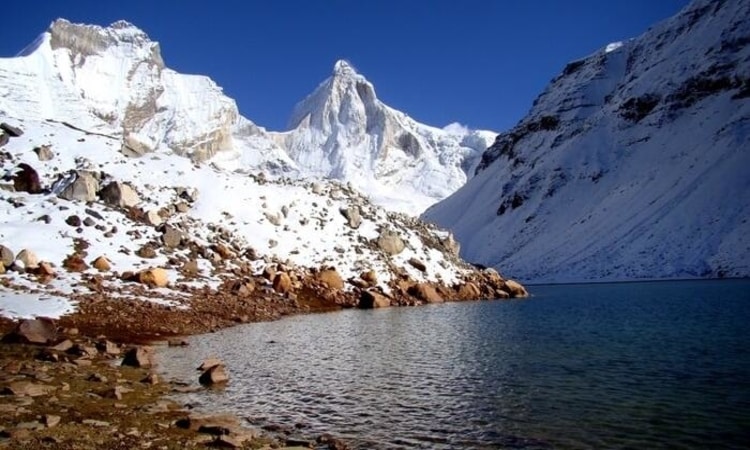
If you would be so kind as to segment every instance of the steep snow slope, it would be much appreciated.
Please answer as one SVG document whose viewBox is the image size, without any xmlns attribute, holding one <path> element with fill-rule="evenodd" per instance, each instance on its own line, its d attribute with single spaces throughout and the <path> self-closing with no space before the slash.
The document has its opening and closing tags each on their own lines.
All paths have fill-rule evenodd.
<svg viewBox="0 0 750 450">
<path fill-rule="evenodd" d="M 750 1 L 696 1 L 672 18 L 657 25 L 638 38 L 626 42 L 611 44 L 589 57 L 570 63 L 537 99 L 526 118 L 508 132 L 501 134 L 484 154 L 476 176 L 453 195 L 425 212 L 424 218 L 453 230 L 462 246 L 462 256 L 471 261 L 501 268 L 526 281 L 617 280 L 647 278 L 750 276 L 750 31 Z"/>
<path fill-rule="evenodd" d="M 332 178 L 350 183 L 356 188 L 370 195 L 374 201 L 390 208 L 412 214 L 419 214 L 428 206 L 450 194 L 463 184 L 475 167 L 481 153 L 491 144 L 496 134 L 488 131 L 472 131 L 456 126 L 439 129 L 422 124 L 381 102 L 376 96 L 374 86 L 345 61 L 337 61 L 331 76 L 318 86 L 315 91 L 295 107 L 290 120 L 290 131 L 275 135 L 280 146 L 284 148 L 307 176 Z"/>
</svg>

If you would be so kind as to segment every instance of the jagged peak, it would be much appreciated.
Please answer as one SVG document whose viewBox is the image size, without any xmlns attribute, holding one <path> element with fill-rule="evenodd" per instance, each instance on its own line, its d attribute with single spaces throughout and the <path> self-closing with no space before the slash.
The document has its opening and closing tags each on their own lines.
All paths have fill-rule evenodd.
<svg viewBox="0 0 750 450">
<path fill-rule="evenodd" d="M 335 62 L 332 74 L 334 77 L 339 76 L 349 76 L 358 75 L 358 73 L 351 63 L 346 60 L 342 59 Z"/>
<path fill-rule="evenodd" d="M 95 25 L 73 23 L 63 18 L 59 18 L 51 23 L 46 33 L 49 37 L 49 44 L 52 50 L 66 48 L 77 54 L 86 56 L 98 54 L 114 46 L 124 46 L 145 50 L 150 60 L 159 66 L 164 67 L 158 42 L 152 42 L 146 33 L 128 21 L 119 20 L 106 27 Z M 41 40 L 37 39 L 33 45 L 21 52 L 27 54 L 37 47 Z"/>
</svg>

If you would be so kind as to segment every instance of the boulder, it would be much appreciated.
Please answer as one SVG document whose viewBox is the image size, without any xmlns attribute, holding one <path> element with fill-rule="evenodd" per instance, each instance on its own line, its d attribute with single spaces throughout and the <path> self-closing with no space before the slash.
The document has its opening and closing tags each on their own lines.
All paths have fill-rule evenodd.
<svg viewBox="0 0 750 450">
<path fill-rule="evenodd" d="M 275 291 L 281 294 L 287 293 L 291 291 L 292 285 L 291 279 L 287 273 L 283 272 L 278 272 L 274 277 L 272 286 Z"/>
<path fill-rule="evenodd" d="M 182 241 L 183 237 L 183 232 L 170 225 L 165 225 L 163 231 L 162 237 L 162 241 L 166 247 L 173 248 L 179 247 Z"/>
<path fill-rule="evenodd" d="M 7 395 L 35 397 L 40 396 L 47 395 L 55 391 L 55 387 L 53 386 L 33 383 L 28 381 L 19 381 L 10 383 L 3 392 Z"/>
<path fill-rule="evenodd" d="M 10 267 L 14 263 L 15 257 L 13 251 L 4 245 L 0 245 L 0 261 L 2 265 L 6 268 Z"/>
<path fill-rule="evenodd" d="M 410 287 L 407 291 L 409 294 L 427 303 L 442 303 L 444 300 L 438 293 L 434 286 L 428 283 L 416 283 Z"/>
<path fill-rule="evenodd" d="M 323 191 L 323 185 L 320 183 L 316 182 L 312 184 L 311 189 L 313 193 L 313 194 L 320 195 Z"/>
<path fill-rule="evenodd" d="M 45 277 L 51 277 L 55 275 L 55 273 L 54 269 L 50 263 L 46 262 L 42 261 L 44 262 L 40 262 L 35 271 L 36 274 Z"/>
<path fill-rule="evenodd" d="M 99 188 L 99 182 L 95 176 L 90 172 L 86 171 L 77 171 L 74 181 L 67 186 L 59 195 L 61 198 L 72 201 L 91 202 L 97 199 L 96 195 Z"/>
<path fill-rule="evenodd" d="M 210 357 L 206 359 L 197 367 L 197 370 L 201 371 L 205 371 L 213 367 L 217 366 L 224 365 L 223 361 L 215 357 Z"/>
<path fill-rule="evenodd" d="M 325 284 L 331 289 L 336 289 L 340 290 L 344 288 L 344 282 L 339 273 L 334 268 L 319 271 L 316 275 L 316 279 Z"/>
<path fill-rule="evenodd" d="M 398 234 L 396 232 L 387 230 L 382 230 L 377 239 L 377 245 L 379 249 L 386 253 L 390 255 L 395 255 L 400 253 L 404 250 L 405 244 Z"/>
<path fill-rule="evenodd" d="M 16 256 L 15 261 L 21 263 L 25 269 L 33 269 L 37 268 L 39 264 L 39 260 L 36 254 L 32 251 L 28 249 L 22 249 Z"/>
<path fill-rule="evenodd" d="M 19 137 L 23 135 L 23 131 L 19 128 L 11 125 L 5 122 L 1 122 L 3 123 L 0 123 L 0 130 L 1 130 L 6 134 L 11 137 Z"/>
<path fill-rule="evenodd" d="M 65 223 L 70 226 L 76 228 L 81 226 L 82 222 L 79 216 L 77 215 L 70 215 L 72 216 L 68 216 L 65 220 Z"/>
<path fill-rule="evenodd" d="M 103 256 L 99 256 L 92 262 L 92 266 L 96 269 L 101 272 L 106 272 L 111 270 L 111 264 L 107 258 Z"/>
<path fill-rule="evenodd" d="M 459 286 L 458 291 L 458 296 L 460 299 L 469 300 L 477 299 L 481 297 L 481 291 L 475 283 L 471 281 L 467 281 Z"/>
<path fill-rule="evenodd" d="M 512 279 L 505 280 L 505 291 L 509 293 L 512 298 L 523 298 L 528 297 L 528 293 L 524 286 Z"/>
<path fill-rule="evenodd" d="M 225 383 L 230 379 L 226 373 L 224 365 L 216 365 L 207 369 L 200 375 L 199 380 L 200 384 L 211 386 L 212 385 L 221 383 Z"/>
<path fill-rule="evenodd" d="M 134 347 L 129 349 L 125 354 L 121 365 L 126 366 L 145 368 L 151 367 L 153 363 L 153 351 L 151 347 L 142 346 L 144 347 Z"/>
<path fill-rule="evenodd" d="M 360 226 L 362 221 L 359 208 L 358 206 L 352 206 L 348 207 L 341 207 L 340 212 L 347 220 L 348 226 L 356 230 Z"/>
<path fill-rule="evenodd" d="M 154 287 L 165 287 L 168 285 L 169 281 L 168 273 L 165 269 L 156 267 L 158 268 L 151 268 L 143 270 L 138 273 L 137 278 L 138 282 Z"/>
<path fill-rule="evenodd" d="M 390 300 L 384 295 L 380 293 L 375 291 L 366 290 L 362 291 L 358 305 L 358 307 L 364 309 L 381 308 L 390 306 Z"/>
<path fill-rule="evenodd" d="M 54 321 L 46 318 L 38 318 L 36 319 L 29 319 L 21 320 L 9 334 L 3 337 L 3 342 L 23 343 L 34 344 L 49 344 L 57 340 L 57 329 Z"/>
<path fill-rule="evenodd" d="M 117 181 L 113 181 L 106 185 L 98 194 L 103 202 L 112 206 L 119 207 L 128 208 L 136 206 L 141 200 L 137 193 L 129 184 Z"/>
<path fill-rule="evenodd" d="M 36 170 L 26 163 L 22 163 L 17 166 L 17 170 L 13 176 L 13 185 L 16 192 L 26 192 L 32 194 L 37 194 L 42 192 L 42 188 L 39 176 Z"/>
<path fill-rule="evenodd" d="M 188 261 L 183 264 L 180 270 L 183 275 L 189 277 L 194 277 L 198 275 L 200 271 L 198 261 L 194 259 Z"/>
<path fill-rule="evenodd" d="M 421 272 L 426 272 L 426 266 L 424 262 L 415 258 L 409 258 L 408 263 L 413 267 Z"/>
<path fill-rule="evenodd" d="M 82 272 L 88 270 L 89 266 L 88 265 L 83 258 L 80 253 L 73 253 L 65 258 L 62 264 L 64 268 L 71 272 Z"/>
<path fill-rule="evenodd" d="M 370 285 L 373 286 L 377 284 L 377 273 L 373 270 L 369 270 L 364 272 L 359 277 Z"/>
<path fill-rule="evenodd" d="M 40 162 L 41 161 L 48 161 L 53 159 L 55 155 L 52 151 L 49 145 L 42 145 L 34 148 L 33 150 L 36 154 Z"/>
<path fill-rule="evenodd" d="M 4 131 L 0 130 L 0 147 L 2 147 L 6 145 L 9 141 L 10 136 L 6 133 Z"/>
<path fill-rule="evenodd" d="M 144 218 L 147 224 L 154 226 L 158 226 L 162 224 L 164 220 L 159 213 L 159 211 L 155 209 L 150 209 L 152 210 L 147 211 Z"/>
</svg>

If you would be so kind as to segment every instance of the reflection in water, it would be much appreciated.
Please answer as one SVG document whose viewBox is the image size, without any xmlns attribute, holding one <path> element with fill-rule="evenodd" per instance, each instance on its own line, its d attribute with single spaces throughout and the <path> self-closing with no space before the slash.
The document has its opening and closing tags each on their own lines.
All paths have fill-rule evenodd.
<svg viewBox="0 0 750 450">
<path fill-rule="evenodd" d="M 233 411 L 260 424 L 276 423 L 296 425 L 305 436 L 328 431 L 363 448 L 696 448 L 741 447 L 750 441 L 750 330 L 750 283 L 738 281 L 536 287 L 532 300 L 466 303 L 292 317 L 278 322 L 247 325 L 191 339 L 188 349 L 166 349 L 162 355 L 162 371 L 186 380 L 198 379 L 194 369 L 202 358 L 215 354 L 226 362 L 232 379 L 225 390 L 190 395 L 187 400 L 204 410 Z"/>
</svg>

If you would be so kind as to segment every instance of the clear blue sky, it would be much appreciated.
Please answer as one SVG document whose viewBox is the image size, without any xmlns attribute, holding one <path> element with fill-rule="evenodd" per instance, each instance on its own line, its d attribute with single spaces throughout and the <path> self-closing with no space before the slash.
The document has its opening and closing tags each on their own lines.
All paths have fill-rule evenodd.
<svg viewBox="0 0 750 450">
<path fill-rule="evenodd" d="M 672 15 L 687 4 L 687 0 L 293 0 L 235 1 L 95 0 L 11 0 L 2 6 L 3 23 L 0 27 L 0 56 L 13 56 L 60 16 L 73 22 L 107 25 L 121 18 L 134 23 L 160 44 L 166 65 L 180 72 L 209 75 L 238 103 L 241 113 L 260 125 L 275 130 L 284 129 L 292 107 L 329 75 L 336 60 L 347 59 L 375 85 L 379 99 L 429 125 L 443 126 L 456 120 L 471 127 L 502 131 L 514 125 L 529 109 L 533 100 L 566 63 L 589 54 L 608 43 L 637 36 L 657 22 Z"/>
</svg>

